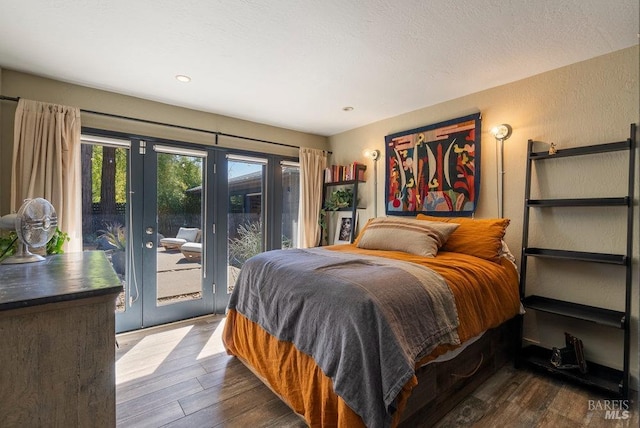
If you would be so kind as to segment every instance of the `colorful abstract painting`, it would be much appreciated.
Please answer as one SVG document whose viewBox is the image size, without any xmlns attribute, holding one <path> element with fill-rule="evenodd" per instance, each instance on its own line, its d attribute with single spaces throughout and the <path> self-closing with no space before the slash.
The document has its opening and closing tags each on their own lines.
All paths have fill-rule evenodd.
<svg viewBox="0 0 640 428">
<path fill-rule="evenodd" d="M 415 215 L 419 213 L 446 216 L 471 216 L 477 207 L 480 175 L 480 113 L 386 136 L 385 140 L 386 146 L 386 215 Z"/>
</svg>

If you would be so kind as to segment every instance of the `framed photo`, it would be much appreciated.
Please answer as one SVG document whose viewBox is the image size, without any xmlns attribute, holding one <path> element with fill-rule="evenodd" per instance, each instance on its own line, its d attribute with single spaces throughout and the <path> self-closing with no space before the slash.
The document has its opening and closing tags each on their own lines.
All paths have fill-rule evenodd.
<svg viewBox="0 0 640 428">
<path fill-rule="evenodd" d="M 356 228 L 357 214 L 352 218 L 352 212 L 338 212 L 337 217 L 336 228 L 334 238 L 334 244 L 348 244 L 352 242 L 352 237 Z"/>
<path fill-rule="evenodd" d="M 386 215 L 409 215 L 414 216 L 419 213 L 444 216 L 471 216 L 476 210 L 480 185 L 480 151 L 481 117 L 479 113 L 385 136 L 386 151 L 385 156 L 386 169 L 385 192 Z"/>
</svg>

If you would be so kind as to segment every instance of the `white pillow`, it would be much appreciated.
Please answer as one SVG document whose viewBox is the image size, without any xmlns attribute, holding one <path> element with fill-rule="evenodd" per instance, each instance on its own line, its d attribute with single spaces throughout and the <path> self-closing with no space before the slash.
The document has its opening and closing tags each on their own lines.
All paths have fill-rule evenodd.
<svg viewBox="0 0 640 428">
<path fill-rule="evenodd" d="M 357 247 L 365 249 L 401 251 L 426 257 L 435 257 L 439 249 L 459 225 L 452 223 L 436 222 L 395 217 L 381 217 L 370 220 L 358 240 Z"/>
</svg>

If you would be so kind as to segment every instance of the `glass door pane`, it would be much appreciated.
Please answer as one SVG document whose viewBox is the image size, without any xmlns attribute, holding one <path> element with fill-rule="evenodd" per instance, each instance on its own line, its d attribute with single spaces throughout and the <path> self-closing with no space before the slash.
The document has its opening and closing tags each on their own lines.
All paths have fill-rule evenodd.
<svg viewBox="0 0 640 428">
<path fill-rule="evenodd" d="M 82 215 L 83 251 L 104 250 L 123 284 L 123 291 L 118 297 L 116 304 L 116 313 L 124 313 L 130 308 L 136 295 L 130 295 L 128 270 L 129 271 L 128 221 L 129 217 L 128 194 L 128 174 L 129 142 L 102 138 L 83 136 L 81 150 L 82 180 Z"/>
<path fill-rule="evenodd" d="M 158 231 L 156 292 L 157 306 L 168 305 L 202 298 L 202 263 L 203 241 L 202 237 L 203 203 L 202 193 L 203 185 L 203 157 L 168 153 L 157 153 L 157 225 Z"/>
<path fill-rule="evenodd" d="M 247 259 L 265 250 L 263 191 L 266 159 L 234 157 L 229 156 L 227 165 L 229 205 L 228 210 L 228 229 L 227 238 L 228 242 L 227 263 L 227 293 L 231 292 L 241 268 Z"/>
</svg>

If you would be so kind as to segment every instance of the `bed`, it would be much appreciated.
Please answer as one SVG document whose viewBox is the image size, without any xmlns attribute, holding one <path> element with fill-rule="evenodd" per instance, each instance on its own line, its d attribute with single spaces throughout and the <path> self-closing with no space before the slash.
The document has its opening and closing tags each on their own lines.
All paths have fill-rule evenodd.
<svg viewBox="0 0 640 428">
<path fill-rule="evenodd" d="M 515 318 L 519 313 L 518 276 L 513 260 L 502 239 L 509 221 L 505 219 L 434 218 L 420 215 L 417 219 L 395 218 L 377 218 L 369 221 L 353 244 L 301 250 L 279 250 L 263 253 L 247 261 L 241 271 L 230 299 L 223 338 L 228 353 L 237 357 L 311 426 L 379 427 L 433 423 L 503 363 L 515 343 Z"/>
</svg>

